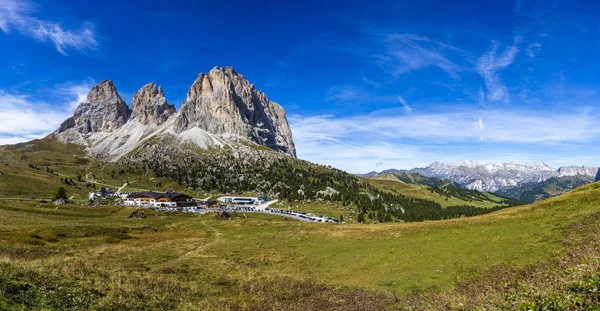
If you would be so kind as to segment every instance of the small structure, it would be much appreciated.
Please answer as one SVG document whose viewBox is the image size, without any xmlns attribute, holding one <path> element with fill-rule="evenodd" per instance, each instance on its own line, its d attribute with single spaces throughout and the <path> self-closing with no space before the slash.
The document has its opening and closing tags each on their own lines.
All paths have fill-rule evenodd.
<svg viewBox="0 0 600 311">
<path fill-rule="evenodd" d="M 154 207 L 163 207 L 167 208 L 182 207 L 195 206 L 196 202 L 193 198 L 184 194 L 173 192 L 160 193 L 150 191 L 152 192 L 146 192 L 130 194 L 123 200 L 125 206 Z"/>
<path fill-rule="evenodd" d="M 229 196 L 224 196 L 217 199 L 220 201 L 226 203 L 244 205 L 258 204 L 262 204 L 266 201 L 265 200 L 266 197 L 247 197 L 235 196 L 237 197 Z"/>
</svg>

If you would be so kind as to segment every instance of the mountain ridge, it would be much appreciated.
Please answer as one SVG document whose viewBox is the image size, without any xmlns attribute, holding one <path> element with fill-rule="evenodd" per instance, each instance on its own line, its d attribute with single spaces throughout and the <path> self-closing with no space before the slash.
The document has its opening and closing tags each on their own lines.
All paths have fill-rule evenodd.
<svg viewBox="0 0 600 311">
<path fill-rule="evenodd" d="M 564 194 L 571 190 L 594 182 L 593 177 L 585 175 L 576 175 L 572 176 L 568 176 L 552 177 L 544 181 L 540 182 L 526 183 L 518 186 L 505 188 L 495 192 L 497 194 L 517 200 L 527 203 L 532 203 Z"/>
<path fill-rule="evenodd" d="M 598 175 L 600 171 L 597 167 L 585 166 L 567 166 L 554 168 L 542 162 L 529 165 L 510 162 L 504 162 L 493 164 L 475 161 L 460 161 L 453 165 L 435 162 L 426 167 L 403 170 L 389 169 L 378 173 L 372 172 L 358 176 L 368 178 L 383 173 L 418 173 L 427 177 L 433 177 L 447 179 L 455 182 L 468 189 L 490 192 L 495 192 L 502 189 L 519 186 L 525 184 L 535 182 L 542 182 L 553 177 L 573 176 L 580 175 L 592 177 L 592 179 Z"/>
<path fill-rule="evenodd" d="M 91 156 L 102 156 L 116 160 L 132 151 L 154 137 L 182 143 L 191 143 L 203 149 L 218 148 L 244 143 L 248 143 L 265 146 L 276 151 L 295 157 L 296 152 L 285 111 L 280 105 L 269 100 L 263 92 L 257 90 L 243 75 L 239 74 L 231 67 L 215 67 L 207 73 L 201 73 L 188 90 L 187 97 L 179 111 L 166 100 L 162 87 L 152 82 L 145 85 L 134 94 L 131 108 L 123 101 L 111 80 L 104 80 L 92 88 L 85 101 L 79 104 L 73 115 L 62 123 L 59 128 L 46 138 L 65 143 L 73 143 L 85 146 Z"/>
</svg>

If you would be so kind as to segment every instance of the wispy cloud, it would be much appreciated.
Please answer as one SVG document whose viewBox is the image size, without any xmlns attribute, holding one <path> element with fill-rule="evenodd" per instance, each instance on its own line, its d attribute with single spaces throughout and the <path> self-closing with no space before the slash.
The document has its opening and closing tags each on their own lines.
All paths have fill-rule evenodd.
<svg viewBox="0 0 600 311">
<path fill-rule="evenodd" d="M 313 116 L 309 117 L 291 116 L 290 121 L 299 157 L 320 163 L 329 164 L 354 172 L 373 170 L 377 162 L 394 163 L 400 167 L 411 167 L 424 164 L 423 161 L 446 160 L 448 150 L 458 150 L 462 147 L 475 149 L 479 142 L 488 146 L 482 150 L 493 151 L 495 147 L 511 145 L 546 146 L 553 149 L 555 145 L 585 143 L 600 138 L 600 131 L 595 124 L 595 120 L 598 116 L 586 111 L 564 111 L 560 113 L 552 113 L 536 111 L 488 110 L 475 109 L 456 112 L 445 112 L 407 115 L 399 111 L 395 113 L 389 109 L 369 114 L 344 117 L 336 117 L 332 115 Z M 453 146 L 439 149 L 429 155 L 426 150 L 428 145 Z"/>
<path fill-rule="evenodd" d="M 397 95 L 379 94 L 371 89 L 364 87 L 349 85 L 344 85 L 340 86 L 335 86 L 328 89 L 325 95 L 325 101 L 338 105 L 342 105 L 345 107 L 380 107 L 388 105 L 395 105 L 400 104 L 404 112 L 408 113 L 412 112 L 412 109 L 402 96 Z"/>
<path fill-rule="evenodd" d="M 412 109 L 404 99 L 403 97 L 399 96 L 398 95 L 398 100 L 403 106 L 404 111 L 407 113 L 411 113 L 412 111 Z"/>
<path fill-rule="evenodd" d="M 486 128 L 486 127 L 482 119 L 480 117 L 479 120 L 475 125 L 479 130 L 480 134 L 479 133 L 479 138 L 482 142 L 484 139 L 484 138 L 483 134 Z"/>
<path fill-rule="evenodd" d="M 79 104 L 85 101 L 90 90 L 97 82 L 93 79 L 89 77 L 87 79 L 81 82 L 76 83 L 72 82 L 68 82 L 56 85 L 52 91 L 61 97 L 67 99 L 65 107 L 69 112 L 73 112 L 77 108 Z"/>
<path fill-rule="evenodd" d="M 90 81 L 80 83 L 67 83 L 55 86 L 50 92 L 57 94 L 61 102 L 56 105 L 52 105 L 45 101 L 33 99 L 27 96 L 9 93 L 0 89 L 0 120 L 4 120 L 0 123 L 0 145 L 5 144 L 22 142 L 43 137 L 54 130 L 66 119 L 71 115 L 78 103 L 85 99 L 85 95 L 89 91 Z"/>
<path fill-rule="evenodd" d="M 520 38 L 515 38 L 515 43 L 514 45 L 507 47 L 500 53 L 500 45 L 497 41 L 492 42 L 491 49 L 480 57 L 477 64 L 477 72 L 483 77 L 488 93 L 487 100 L 491 102 L 499 101 L 506 102 L 510 100 L 508 89 L 503 83 L 500 78 L 498 71 L 506 68 L 512 64 L 518 52 L 518 48 L 516 46 L 516 42 L 520 41 Z"/>
<path fill-rule="evenodd" d="M 380 88 L 381 86 L 381 84 L 373 80 L 368 78 L 363 74 L 361 78 L 361 80 L 374 88 Z"/>
<path fill-rule="evenodd" d="M 342 101 L 342 102 L 350 100 L 359 101 L 364 97 L 364 93 L 362 89 L 354 86 L 344 85 L 346 86 L 337 86 L 329 88 L 326 95 L 326 100 L 331 101 Z"/>
<path fill-rule="evenodd" d="M 530 58 L 534 58 L 541 50 L 541 45 L 539 42 L 535 42 L 533 43 L 528 45 L 526 51 L 527 56 Z"/>
<path fill-rule="evenodd" d="M 0 143 L 15 142 L 15 140 L 28 139 L 32 137 L 40 137 L 48 133 L 58 126 L 69 115 L 68 110 L 63 107 L 58 108 L 39 101 L 33 101 L 24 96 L 19 96 L 10 94 L 0 91 L 0 117 L 3 121 L 0 126 Z"/>
<path fill-rule="evenodd" d="M 7 34 L 14 30 L 33 38 L 41 42 L 48 42 L 52 43 L 60 54 L 67 55 L 67 51 L 72 49 L 82 52 L 96 49 L 98 46 L 93 24 L 88 22 L 84 23 L 79 29 L 66 29 L 61 23 L 53 21 L 41 19 L 33 16 L 35 8 L 33 4 L 24 0 L 0 0 L 0 29 Z"/>
<path fill-rule="evenodd" d="M 383 39 L 383 43 L 386 47 L 386 52 L 378 57 L 379 64 L 383 68 L 391 68 L 391 73 L 397 75 L 427 67 L 433 66 L 441 69 L 454 79 L 459 79 L 458 74 L 463 68 L 449 59 L 444 52 L 460 53 L 464 53 L 464 51 L 454 46 L 419 35 L 403 33 L 405 34 L 392 34 L 386 35 Z"/>
</svg>

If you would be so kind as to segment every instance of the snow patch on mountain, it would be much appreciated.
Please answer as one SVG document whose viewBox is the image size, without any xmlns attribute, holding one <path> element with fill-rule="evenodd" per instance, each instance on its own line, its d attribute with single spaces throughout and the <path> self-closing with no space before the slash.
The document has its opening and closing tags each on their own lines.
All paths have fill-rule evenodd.
<svg viewBox="0 0 600 311">
<path fill-rule="evenodd" d="M 537 182 L 541 182 L 553 177 L 572 176 L 581 175 L 595 177 L 599 171 L 597 167 L 581 166 L 570 166 L 554 168 L 547 164 L 542 162 L 528 165 L 510 162 L 492 163 L 488 163 L 477 161 L 459 161 L 454 165 L 435 162 L 424 168 L 417 168 L 407 171 L 413 173 L 418 173 L 425 176 L 448 179 L 458 183 L 467 188 L 481 191 L 494 192 L 502 189 L 521 185 L 525 183 Z"/>
</svg>

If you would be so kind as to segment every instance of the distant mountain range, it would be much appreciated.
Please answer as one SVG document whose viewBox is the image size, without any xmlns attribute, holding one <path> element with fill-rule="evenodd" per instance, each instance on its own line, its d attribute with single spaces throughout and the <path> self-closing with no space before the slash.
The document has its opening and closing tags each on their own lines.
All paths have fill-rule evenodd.
<svg viewBox="0 0 600 311">
<path fill-rule="evenodd" d="M 563 194 L 578 187 L 594 182 L 594 178 L 583 175 L 571 176 L 553 177 L 544 181 L 538 182 L 528 183 L 518 186 L 505 188 L 495 192 L 496 194 L 518 200 L 522 202 L 532 203 Z"/>
<path fill-rule="evenodd" d="M 514 163 L 503 163 L 491 164 L 474 161 L 461 161 L 452 165 L 435 162 L 426 167 L 407 170 L 400 170 L 392 169 L 379 172 L 372 172 L 365 174 L 360 174 L 361 177 L 369 178 L 386 173 L 418 173 L 423 176 L 446 179 L 455 182 L 468 189 L 497 193 L 518 200 L 523 200 L 523 192 L 532 191 L 533 188 L 538 188 L 535 195 L 526 195 L 528 199 L 523 201 L 531 201 L 530 197 L 545 198 L 554 195 L 538 190 L 555 183 L 558 191 L 550 191 L 557 195 L 581 185 L 600 180 L 600 172 L 597 167 L 581 166 L 569 166 L 553 168 L 544 163 L 536 163 L 532 165 L 526 165 Z M 534 186 L 534 184 L 548 181 L 544 185 Z"/>
</svg>

